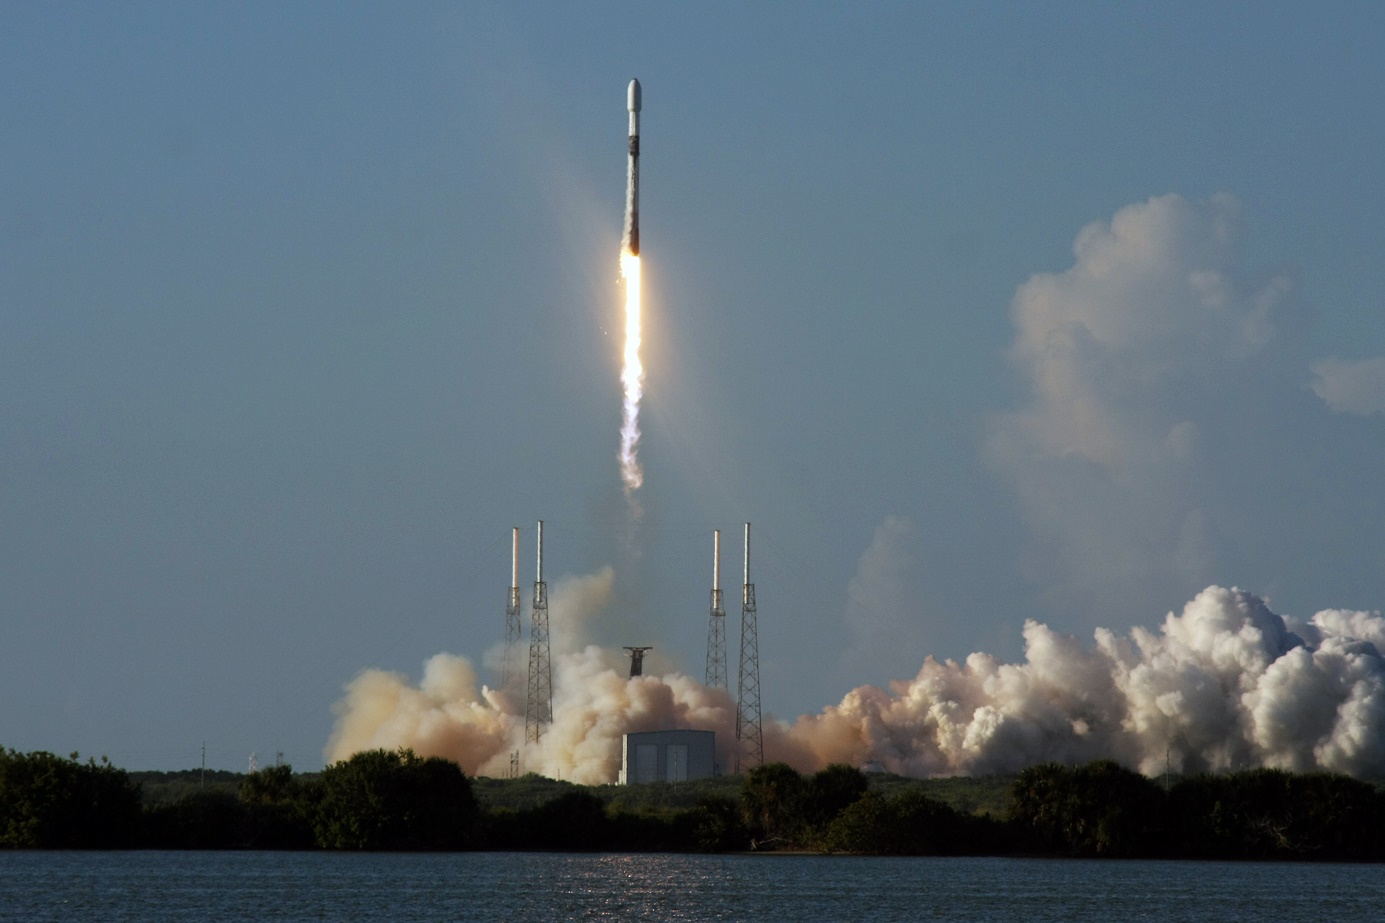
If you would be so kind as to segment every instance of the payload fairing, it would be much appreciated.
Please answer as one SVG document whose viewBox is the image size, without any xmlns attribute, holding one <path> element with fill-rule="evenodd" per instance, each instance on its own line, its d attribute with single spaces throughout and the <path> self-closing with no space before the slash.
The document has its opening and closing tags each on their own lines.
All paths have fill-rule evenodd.
<svg viewBox="0 0 1385 923">
<path fill-rule="evenodd" d="M 631 79 L 628 90 L 629 134 L 627 184 L 626 203 L 622 244 L 624 251 L 636 257 L 639 253 L 638 198 L 639 166 L 639 115 L 641 108 L 641 88 L 638 79 Z"/>
</svg>

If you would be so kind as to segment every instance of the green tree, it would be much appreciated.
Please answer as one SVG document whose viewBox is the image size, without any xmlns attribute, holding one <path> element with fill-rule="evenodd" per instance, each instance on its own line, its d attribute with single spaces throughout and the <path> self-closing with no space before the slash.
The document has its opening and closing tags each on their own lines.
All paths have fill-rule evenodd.
<svg viewBox="0 0 1385 923">
<path fill-rule="evenodd" d="M 140 791 L 123 770 L 113 767 L 106 758 L 79 763 L 74 752 L 68 759 L 43 751 L 26 754 L 0 748 L 0 848 L 119 848 L 134 844 L 140 832 Z"/>
<path fill-rule="evenodd" d="M 1257 769 L 1225 776 L 1197 775 L 1181 780 L 1170 793 L 1178 854 L 1201 858 L 1370 860 L 1385 857 L 1385 798 L 1370 785 L 1348 777 L 1325 773 L 1295 775 L 1279 769 Z"/>
<path fill-rule="evenodd" d="M 612 827 L 604 803 L 598 796 L 584 789 L 575 789 L 521 814 L 520 822 L 526 844 L 530 848 L 562 850 L 593 850 L 609 848 Z"/>
<path fill-rule="evenodd" d="M 286 764 L 261 769 L 246 776 L 240 783 L 237 793 L 247 812 L 247 823 L 250 845 L 256 848 L 303 849 L 314 846 L 313 818 L 320 800 L 317 786 L 301 782 L 294 776 L 291 766 Z"/>
<path fill-rule="evenodd" d="M 890 799 L 875 792 L 868 792 L 843 810 L 828 827 L 823 838 L 823 846 L 827 851 L 879 855 L 960 855 L 1004 851 L 1000 827 L 990 819 L 962 815 L 947 805 L 924 795 L 918 789 L 909 789 Z"/>
<path fill-rule="evenodd" d="M 318 846 L 331 849 L 380 850 L 441 850 L 466 848 L 471 845 L 479 811 L 468 780 L 456 763 L 438 757 L 420 758 L 411 749 L 364 751 L 325 769 L 320 776 L 321 799 L 317 807 L 314 828 Z"/>
<path fill-rule="evenodd" d="M 1377 860 L 1385 856 L 1385 798 L 1370 784 L 1342 775 L 1327 773 L 1312 773 L 1295 777 L 1292 794 L 1295 803 L 1305 806 L 1306 810 L 1298 812 L 1291 826 L 1290 834 L 1300 857 L 1311 859 L 1360 861 Z"/>
<path fill-rule="evenodd" d="M 1167 829 L 1167 798 L 1154 782 L 1107 759 L 1074 769 L 1051 763 L 1038 765 L 1023 771 L 1012 785 L 1011 820 L 1035 836 L 1043 848 L 1073 855 L 1123 857 L 1160 855 L 1166 851 Z"/>
<path fill-rule="evenodd" d="M 793 845 L 802 829 L 805 786 L 802 776 L 785 763 L 780 762 L 761 765 L 751 770 L 744 777 L 741 796 L 742 815 L 752 836 L 752 848 L 768 845 Z"/>
<path fill-rule="evenodd" d="M 898 854 L 900 850 L 895 840 L 895 814 L 886 797 L 874 792 L 868 792 L 843 810 L 830 824 L 824 835 L 822 843 L 824 849 L 829 852 L 876 855 Z"/>
<path fill-rule="evenodd" d="M 180 799 L 151 806 L 146 809 L 146 845 L 154 848 L 189 850 L 213 849 L 218 850 L 244 849 L 256 845 L 248 806 L 231 791 L 224 788 L 210 788 L 196 791 Z"/>
<path fill-rule="evenodd" d="M 844 810 L 859 799 L 868 790 L 868 780 L 860 770 L 845 764 L 832 764 L 815 774 L 807 780 L 804 796 L 804 820 L 816 831 L 822 831 Z"/>
<path fill-rule="evenodd" d="M 749 836 L 735 802 L 725 798 L 705 797 L 691 810 L 692 839 L 696 849 L 702 852 L 722 852 L 743 850 L 749 845 Z"/>
</svg>

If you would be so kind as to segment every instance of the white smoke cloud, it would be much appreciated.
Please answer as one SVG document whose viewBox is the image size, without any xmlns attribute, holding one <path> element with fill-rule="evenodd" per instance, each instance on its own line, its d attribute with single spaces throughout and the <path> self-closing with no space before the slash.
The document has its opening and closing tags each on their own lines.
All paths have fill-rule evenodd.
<svg viewBox="0 0 1385 923">
<path fill-rule="evenodd" d="M 928 658 L 912 680 L 853 689 L 840 703 L 791 723 L 768 718 L 763 725 L 767 760 L 784 760 L 807 773 L 832 763 L 875 764 L 908 776 L 1008 773 L 1047 759 L 1074 764 L 1109 757 L 1145 772 L 1218 770 L 1271 766 L 1301 771 L 1321 768 L 1369 778 L 1385 776 L 1385 620 L 1379 612 L 1323 610 L 1304 623 L 1291 623 L 1249 592 L 1212 586 L 1167 618 L 1156 632 L 1138 626 L 1126 636 L 1098 628 L 1091 647 L 1033 620 L 1024 623 L 1024 662 L 1007 664 L 986 653 L 973 653 L 962 663 Z M 466 659 L 440 653 L 429 660 L 417 686 L 401 675 L 367 670 L 349 684 L 325 755 L 334 762 L 362 749 L 404 747 L 457 760 L 469 774 L 506 776 L 511 752 L 521 752 L 523 770 L 589 784 L 612 783 L 618 772 L 621 734 L 658 729 L 690 728 L 716 731 L 720 765 L 733 765 L 734 703 L 724 690 L 710 690 L 678 672 L 627 679 L 622 653 L 591 646 L 554 652 L 554 717 L 536 746 L 524 744 L 524 703 L 481 686 Z M 570 593 L 554 593 L 550 611 L 581 622 L 577 606 L 601 600 L 591 589 L 609 581 L 600 576 L 561 583 Z"/>
<path fill-rule="evenodd" d="M 1272 347 L 1279 321 L 1292 313 L 1291 285 L 1283 275 L 1255 282 L 1240 266 L 1238 207 L 1225 195 L 1200 204 L 1172 194 L 1122 208 L 1111 220 L 1089 224 L 1075 238 L 1075 264 L 1064 272 L 1035 275 L 1019 288 L 1012 305 L 1016 336 L 1010 355 L 1031 390 L 1027 407 L 995 420 L 986 449 L 992 465 L 1016 490 L 1031 537 L 1021 567 L 1041 586 L 1050 609 L 1080 615 L 1093 625 L 1137 599 L 1175 602 L 1211 582 L 1239 552 L 1237 531 L 1251 531 L 1223 486 L 1245 480 L 1231 456 L 1271 451 L 1272 435 L 1264 446 L 1248 443 L 1240 431 L 1276 398 L 1265 389 L 1266 376 L 1288 379 L 1299 371 L 1276 369 Z"/>
<path fill-rule="evenodd" d="M 1385 415 L 1385 356 L 1358 361 L 1348 361 L 1328 358 L 1314 363 L 1311 368 L 1315 378 L 1310 384 L 1311 389 L 1335 412 L 1369 416 L 1373 414 Z"/>
<path fill-rule="evenodd" d="M 1022 664 L 1006 664 L 979 652 L 963 662 L 927 660 L 914 680 L 893 684 L 891 691 L 869 686 L 853 690 L 841 703 L 782 729 L 784 749 L 801 765 L 878 762 L 891 771 L 914 776 L 1011 772 L 1045 759 L 1076 764 L 1108 756 L 1152 775 L 1170 764 L 1175 771 L 1222 770 L 1267 766 L 1296 770 L 1325 769 L 1373 778 L 1385 774 L 1385 665 L 1375 641 L 1385 636 L 1381 613 L 1326 611 L 1314 616 L 1301 635 L 1256 597 L 1238 590 L 1209 587 L 1177 614 L 1170 613 L 1158 633 L 1136 627 L 1127 638 L 1098 628 L 1093 649 L 1032 620 L 1025 623 L 1026 657 Z"/>
</svg>

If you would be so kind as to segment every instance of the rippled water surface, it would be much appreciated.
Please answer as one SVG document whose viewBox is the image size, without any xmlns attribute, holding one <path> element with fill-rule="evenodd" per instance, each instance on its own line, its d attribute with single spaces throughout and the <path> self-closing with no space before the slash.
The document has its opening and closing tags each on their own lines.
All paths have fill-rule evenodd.
<svg viewBox="0 0 1385 923">
<path fill-rule="evenodd" d="M 669 920 L 880 921 L 1331 921 L 1343 923 L 1385 920 L 1385 866 L 1234 863 L 1108 862 L 1061 860 L 480 853 L 464 854 L 201 853 L 187 852 L 0 852 L 0 919 L 17 921 L 354 920 L 426 921 Z"/>
</svg>

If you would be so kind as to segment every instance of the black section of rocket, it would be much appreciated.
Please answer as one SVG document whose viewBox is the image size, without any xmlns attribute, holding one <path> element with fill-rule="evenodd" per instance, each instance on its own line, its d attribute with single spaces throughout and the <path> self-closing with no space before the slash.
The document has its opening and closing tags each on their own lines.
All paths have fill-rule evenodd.
<svg viewBox="0 0 1385 923">
<path fill-rule="evenodd" d="M 641 108 L 641 88 L 638 79 L 632 79 L 628 88 L 629 134 L 626 202 L 622 243 L 624 251 L 637 256 L 639 252 L 638 196 L 639 168 L 639 115 Z"/>
</svg>

